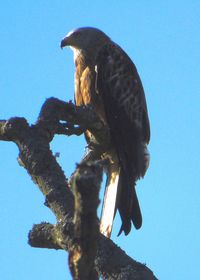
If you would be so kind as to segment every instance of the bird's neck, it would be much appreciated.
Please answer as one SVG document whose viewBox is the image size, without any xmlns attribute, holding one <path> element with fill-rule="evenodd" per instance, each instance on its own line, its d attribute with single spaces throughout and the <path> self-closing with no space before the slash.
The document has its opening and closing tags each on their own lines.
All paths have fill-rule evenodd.
<svg viewBox="0 0 200 280">
<path fill-rule="evenodd" d="M 96 61 L 96 58 L 98 54 L 100 49 L 106 44 L 106 41 L 102 41 L 101 44 L 96 45 L 92 45 L 92 47 L 87 49 L 87 50 L 80 49 L 72 47 L 71 47 L 73 51 L 74 55 L 74 60 L 75 64 L 80 63 L 86 66 L 94 66 Z"/>
<path fill-rule="evenodd" d="M 74 62 L 76 62 L 79 57 L 80 55 L 81 57 L 81 50 L 78 49 L 73 47 L 69 47 L 72 49 L 74 56 Z"/>
<path fill-rule="evenodd" d="M 88 66 L 93 66 L 95 61 L 95 56 L 92 54 L 89 55 L 88 53 L 82 50 L 77 49 L 73 49 L 74 55 L 74 61 L 76 66 L 78 65 L 82 65 L 83 68 L 86 68 Z"/>
</svg>

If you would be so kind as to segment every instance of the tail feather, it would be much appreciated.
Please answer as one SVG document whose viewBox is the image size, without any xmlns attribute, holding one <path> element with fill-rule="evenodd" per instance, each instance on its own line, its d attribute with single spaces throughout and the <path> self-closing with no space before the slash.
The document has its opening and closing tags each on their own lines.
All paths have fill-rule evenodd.
<svg viewBox="0 0 200 280">
<path fill-rule="evenodd" d="M 131 219 L 136 229 L 137 229 L 141 228 L 142 224 L 142 216 L 140 208 L 139 203 L 136 192 L 135 187 L 134 185 L 131 189 L 132 189 L 132 204 L 131 215 Z"/>
<path fill-rule="evenodd" d="M 118 234 L 118 237 L 124 230 L 125 235 L 128 235 L 131 229 L 131 221 L 132 221 L 136 229 L 140 228 L 142 224 L 142 216 L 135 188 L 135 182 L 128 182 L 126 174 L 121 170 L 119 185 L 121 186 L 119 186 L 120 192 L 119 190 L 118 204 L 117 208 L 118 208 L 122 221 L 122 225 Z"/>
<path fill-rule="evenodd" d="M 121 170 L 118 164 L 112 164 L 109 169 L 107 173 L 107 179 L 104 197 L 101 217 L 100 226 L 100 230 L 102 234 L 109 238 L 111 235 L 114 218 L 117 210 L 118 209 L 121 217 L 122 223 L 118 236 L 124 231 L 125 235 L 128 235 L 131 229 L 131 222 L 133 223 L 136 229 L 140 228 L 142 224 L 142 217 L 138 200 L 135 188 L 135 184 L 134 180 L 128 180 L 126 171 L 125 173 L 121 167 Z"/>
<path fill-rule="evenodd" d="M 103 203 L 101 218 L 100 225 L 100 230 L 102 234 L 109 238 L 111 235 L 113 223 L 116 211 L 116 204 L 118 189 L 119 182 L 120 168 L 118 164 L 112 164 L 109 169 L 108 175 L 106 183 L 104 198 Z"/>
</svg>

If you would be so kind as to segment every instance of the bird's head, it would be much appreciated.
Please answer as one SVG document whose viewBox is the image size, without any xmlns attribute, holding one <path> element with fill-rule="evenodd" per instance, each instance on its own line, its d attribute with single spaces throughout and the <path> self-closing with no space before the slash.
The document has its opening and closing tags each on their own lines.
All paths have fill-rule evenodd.
<svg viewBox="0 0 200 280">
<path fill-rule="evenodd" d="M 90 27 L 83 27 L 74 30 L 70 32 L 66 35 L 61 42 L 61 48 L 68 46 L 72 47 L 72 49 L 81 50 L 85 51 L 85 52 L 93 50 L 99 47 L 105 43 L 109 38 L 105 33 L 100 30 L 96 28 Z"/>
</svg>

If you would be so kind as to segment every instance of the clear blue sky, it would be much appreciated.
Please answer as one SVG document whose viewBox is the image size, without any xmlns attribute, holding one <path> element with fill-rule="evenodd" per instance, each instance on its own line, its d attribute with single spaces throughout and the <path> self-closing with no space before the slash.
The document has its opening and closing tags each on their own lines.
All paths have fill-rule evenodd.
<svg viewBox="0 0 200 280">
<path fill-rule="evenodd" d="M 199 267 L 200 263 L 200 166 L 199 162 L 200 146 L 200 77 L 200 1 L 171 1 L 147 0 L 107 1 L 34 1 L 13 1 L 0 1 L 0 119 L 6 119 L 12 116 L 24 116 L 31 123 L 35 122 L 41 107 L 46 98 L 54 96 L 66 101 L 73 98 L 73 74 L 74 70 L 72 52 L 68 49 L 61 51 L 59 47 L 61 38 L 73 28 L 84 26 L 94 26 L 101 29 L 126 50 L 137 66 L 145 89 L 151 124 L 152 136 L 150 145 L 151 161 L 147 175 L 138 184 L 137 190 L 143 214 L 143 227 L 140 231 L 133 230 L 128 237 L 116 237 L 120 224 L 119 218 L 116 219 L 112 239 L 133 258 L 147 264 L 161 280 L 173 280 L 200 279 Z M 67 265 L 68 261 L 65 252 L 31 248 L 27 243 L 27 234 L 33 223 L 44 221 L 55 222 L 55 218 L 43 204 L 44 199 L 23 168 L 19 166 L 16 160 L 18 153 L 15 144 L 0 142 L 0 186 L 0 278 L 5 280 L 44 279 L 54 280 L 61 279 L 71 279 Z M 59 161 L 68 176 L 83 153 L 84 145 L 84 137 L 72 137 L 68 138 L 59 136 L 52 143 L 52 151 L 61 153 Z"/>
</svg>

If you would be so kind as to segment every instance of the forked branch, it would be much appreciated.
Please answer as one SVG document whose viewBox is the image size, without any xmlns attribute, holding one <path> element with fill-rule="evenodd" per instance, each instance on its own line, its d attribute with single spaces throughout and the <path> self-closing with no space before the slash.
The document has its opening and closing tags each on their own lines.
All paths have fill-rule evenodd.
<svg viewBox="0 0 200 280">
<path fill-rule="evenodd" d="M 55 215 L 57 219 L 56 225 L 52 225 L 48 223 L 43 223 L 39 225 L 35 225 L 29 234 L 29 244 L 34 247 L 56 249 L 62 249 L 70 252 L 70 259 L 72 271 L 78 271 L 78 275 L 83 278 L 76 278 L 76 272 L 73 279 L 97 279 L 96 272 L 105 279 L 119 279 L 156 280 L 151 270 L 144 265 L 135 261 L 128 256 L 117 246 L 110 240 L 101 235 L 98 230 L 98 221 L 96 217 L 96 210 L 98 203 L 98 193 L 100 185 L 102 173 L 102 169 L 101 162 L 94 162 L 90 160 L 79 165 L 72 179 L 73 191 L 70 187 L 62 169 L 57 162 L 55 157 L 51 152 L 49 144 L 52 140 L 55 134 L 62 134 L 69 135 L 77 131 L 81 133 L 87 129 L 92 130 L 95 135 L 95 141 L 94 145 L 98 145 L 98 140 L 105 141 L 109 144 L 109 133 L 91 108 L 83 107 L 77 107 L 70 102 L 66 103 L 54 98 L 50 98 L 45 102 L 43 106 L 36 125 L 29 125 L 24 118 L 14 118 L 0 121 L 0 140 L 15 142 L 19 149 L 19 154 L 18 161 L 27 171 L 33 180 L 38 186 L 45 197 L 45 205 L 49 207 Z M 91 278 L 84 278 L 83 269 L 86 264 L 88 267 L 88 274 Z M 74 261 L 77 252 L 81 253 L 81 257 L 76 264 Z M 98 155 L 94 158 L 99 159 Z"/>
</svg>

